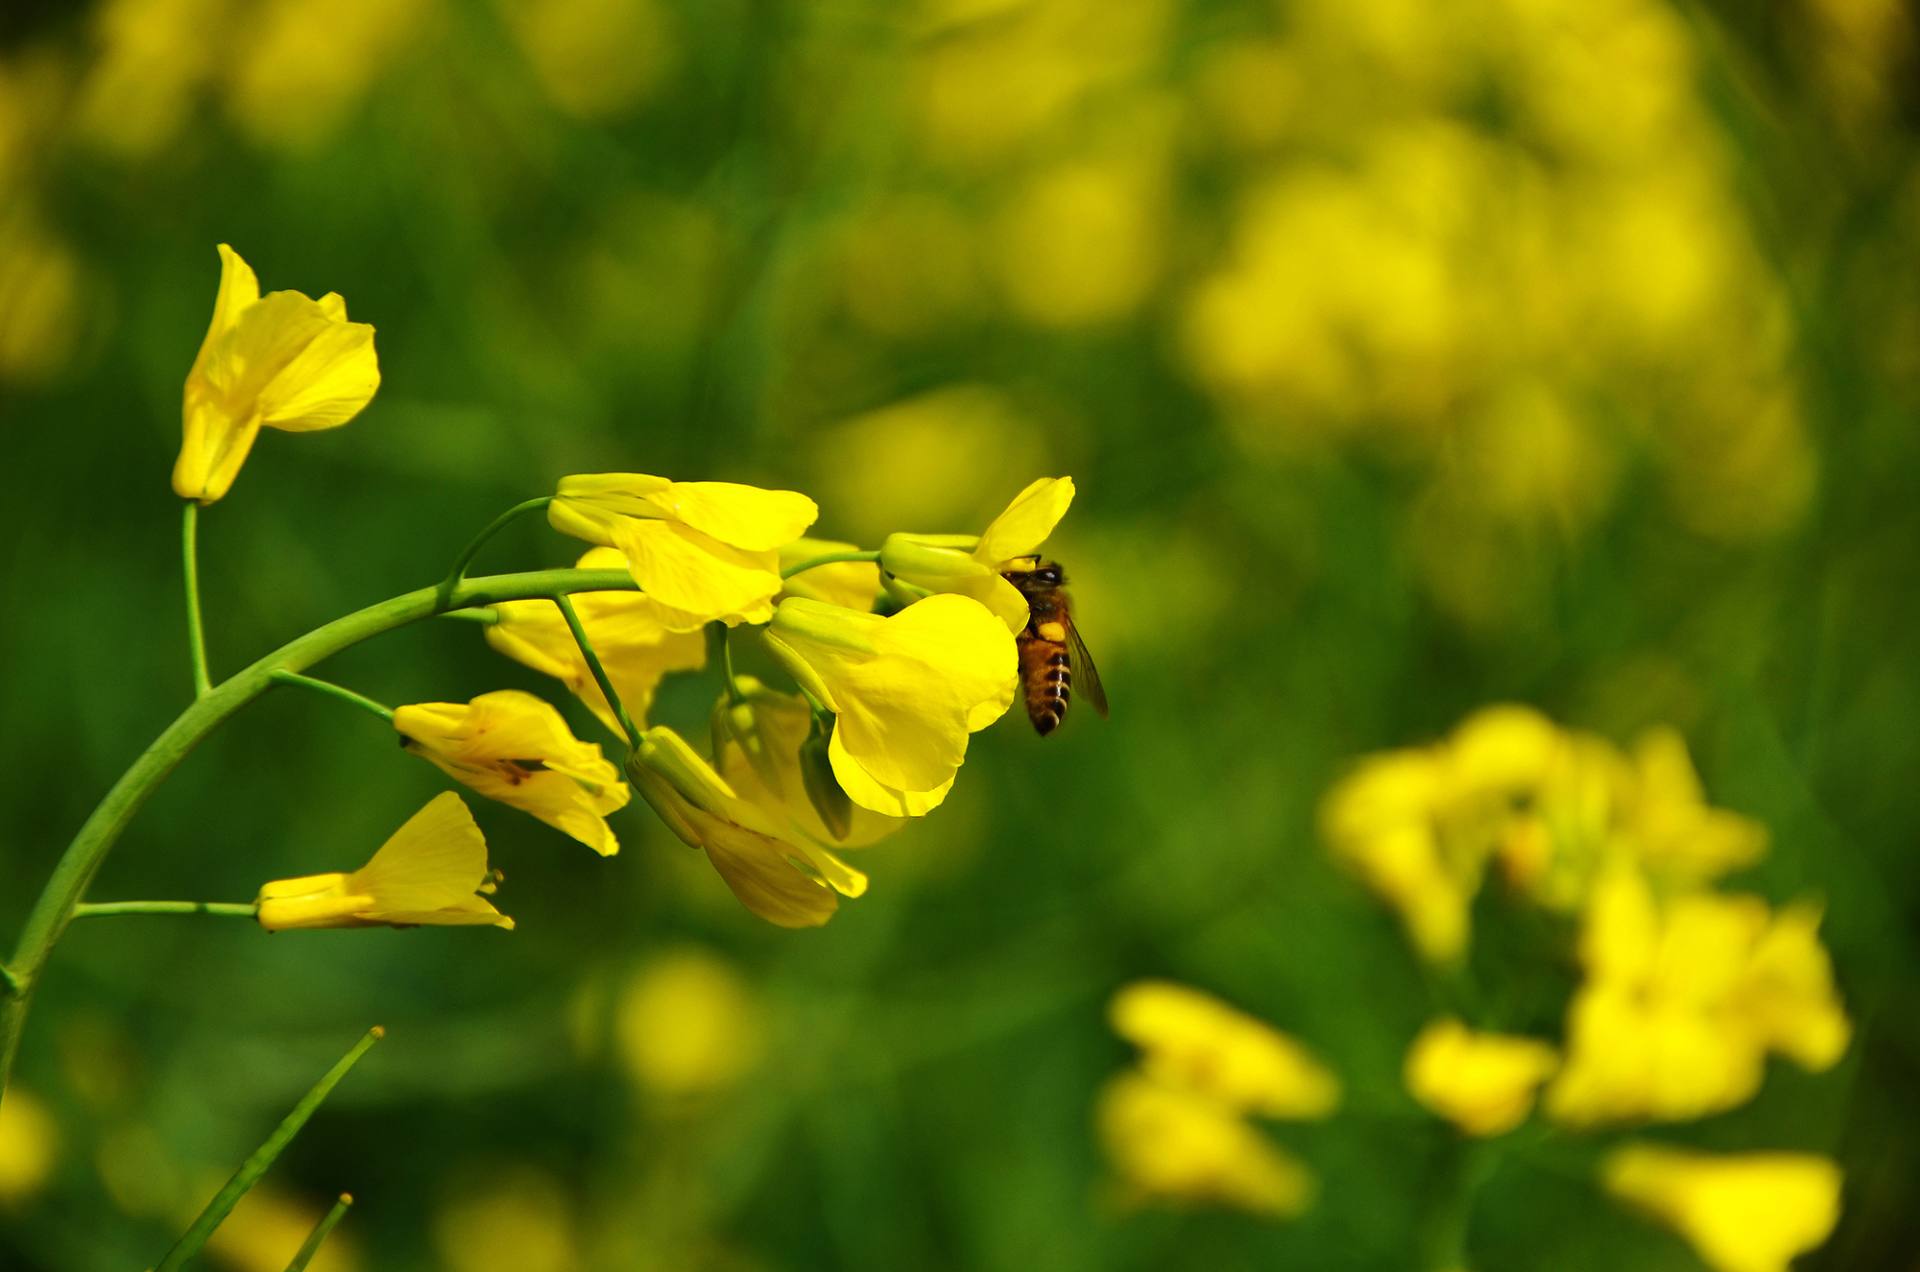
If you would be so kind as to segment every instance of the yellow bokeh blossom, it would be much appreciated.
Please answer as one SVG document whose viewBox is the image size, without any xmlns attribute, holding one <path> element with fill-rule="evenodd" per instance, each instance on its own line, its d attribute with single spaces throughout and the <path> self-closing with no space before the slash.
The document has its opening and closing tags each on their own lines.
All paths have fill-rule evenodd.
<svg viewBox="0 0 1920 1272">
<path fill-rule="evenodd" d="M 1537 1089 L 1553 1072 L 1559 1062 L 1553 1046 L 1528 1038 L 1472 1031 L 1456 1019 L 1440 1019 L 1427 1024 L 1411 1046 L 1404 1064 L 1404 1080 L 1409 1091 L 1431 1112 L 1450 1121 L 1471 1136 L 1495 1136 L 1520 1126 L 1532 1109 Z"/>
<path fill-rule="evenodd" d="M 965 755 L 970 734 L 995 722 L 1012 705 L 1016 684 L 1015 641 L 1003 623 L 979 603 L 963 596 L 932 596 L 884 618 L 797 598 L 781 602 L 766 635 L 767 648 L 811 696 L 837 715 L 829 752 L 834 774 L 854 804 L 892 816 L 921 816 L 943 800 Z"/>
<path fill-rule="evenodd" d="M 1703 789 L 1682 737 L 1674 730 L 1661 728 L 1644 733 L 1633 749 L 1633 784 L 1626 829 L 1649 872 L 1672 883 L 1686 885 L 1708 883 L 1729 872 L 1754 863 L 1766 853 L 1766 829 L 1748 818 L 1706 805 Z"/>
<path fill-rule="evenodd" d="M 1310 1173 L 1231 1110 L 1202 1095 L 1169 1086 L 1141 1073 L 1125 1073 L 1112 1079 L 1100 1096 L 1096 1121 L 1108 1157 L 1129 1202 L 1156 1202 L 1179 1205 L 1223 1205 L 1270 1217 L 1290 1217 L 1301 1213 L 1311 1202 L 1316 1186 Z"/>
<path fill-rule="evenodd" d="M 730 963 L 699 947 L 682 947 L 655 953 L 624 985 L 615 1004 L 614 1022 L 619 1052 L 634 1080 L 650 1094 L 669 1100 L 711 1095 L 734 1087 L 760 1060 L 764 1042 L 759 1008 L 749 987 Z"/>
<path fill-rule="evenodd" d="M 393 722 L 406 747 L 478 793 L 530 813 L 605 856 L 618 852 L 618 841 L 604 818 L 627 803 L 630 794 L 615 765 L 603 757 L 599 746 L 577 740 L 557 710 L 532 694 L 508 690 L 480 695 L 466 704 L 432 703 L 406 705 L 395 710 Z"/>
<path fill-rule="evenodd" d="M 1850 1027 L 1834 990 L 1828 958 L 1814 936 L 1815 914 L 1800 908 L 1773 914 L 1759 898 L 1690 891 L 1661 902 L 1638 870 L 1619 865 L 1596 884 L 1583 921 L 1580 954 L 1586 977 L 1569 1005 L 1565 1064 L 1547 1091 L 1547 1111 L 1555 1120 L 1578 1126 L 1635 1120 L 1688 1120 L 1745 1103 L 1760 1088 L 1767 1052 L 1776 1049 L 1811 1070 L 1836 1064 L 1850 1039 Z"/>
<path fill-rule="evenodd" d="M 891 591 L 908 603 L 931 594 L 962 594 L 983 603 L 1016 634 L 1029 623 L 1027 599 L 1000 573 L 1013 561 L 1036 553 L 1065 514 L 1076 491 L 1071 477 L 1041 478 L 1026 486 L 979 536 L 896 533 L 888 536 L 880 549 L 880 565 Z"/>
<path fill-rule="evenodd" d="M 548 511 L 553 528 L 588 542 L 620 549 L 638 586 L 660 604 L 685 616 L 683 631 L 706 621 L 761 623 L 771 616 L 774 597 L 781 591 L 779 549 L 797 540 L 819 515 L 815 503 L 803 494 L 718 482 L 678 482 L 650 475 L 615 473 L 563 477 Z"/>
<path fill-rule="evenodd" d="M 837 910 L 839 894 L 857 898 L 866 891 L 867 878 L 822 846 L 798 834 L 743 797 L 678 735 L 668 728 L 656 727 L 645 730 L 626 767 L 635 788 L 667 825 L 685 844 L 704 851 L 727 885 L 750 911 L 777 925 L 794 928 L 824 925 Z"/>
<path fill-rule="evenodd" d="M 737 793 L 801 835 L 833 848 L 858 848 L 874 844 L 905 826 L 905 820 L 852 804 L 843 834 L 828 826 L 806 786 L 804 749 L 808 743 L 813 720 L 812 707 L 800 696 L 771 689 L 752 677 L 740 676 L 734 681 L 738 702 L 723 696 L 715 708 L 719 748 L 714 767 Z"/>
<path fill-rule="evenodd" d="M 377 926 L 492 925 L 511 929 L 514 923 L 482 895 L 494 891 L 484 837 L 459 795 L 443 791 L 401 826 L 361 869 L 345 873 L 335 872 L 270 882 L 262 886 L 256 902 L 256 918 L 268 931 Z"/>
<path fill-rule="evenodd" d="M 1795 1257 L 1827 1241 L 1839 1217 L 1842 1177 L 1839 1167 L 1828 1158 L 1804 1153 L 1760 1152 L 1726 1155 L 1699 1153 L 1640 1142 L 1617 1150 L 1605 1159 L 1600 1176 L 1608 1193 L 1652 1216 L 1681 1235 L 1715 1272 L 1785 1272 Z"/>
<path fill-rule="evenodd" d="M 860 611 L 871 610 L 881 590 L 880 566 L 871 561 L 840 561 L 811 568 L 784 580 L 781 597 L 800 597 Z M 860 551 L 857 544 L 802 536 L 779 549 L 779 565 L 783 571 L 817 558 Z"/>
<path fill-rule="evenodd" d="M 670 672 L 699 669 L 706 664 L 706 643 L 700 632 L 675 630 L 684 616 L 663 607 L 649 595 L 632 592 L 599 592 L 573 594 L 571 601 L 621 702 L 636 721 L 644 720 L 659 682 Z M 496 603 L 498 621 L 485 627 L 486 640 L 495 650 L 531 668 L 561 680 L 616 736 L 622 731 L 566 620 L 552 601 L 540 599 Z M 579 558 L 576 568 L 587 570 L 622 569 L 626 561 L 616 549 L 595 547 Z"/>
<path fill-rule="evenodd" d="M 529 1165 L 496 1163 L 459 1183 L 432 1219 L 431 1229 L 438 1267 L 450 1272 L 496 1272 L 499 1268 L 521 1272 L 579 1272 L 589 1266 L 582 1252 L 583 1238 L 576 1230 L 575 1205 L 566 1187 L 550 1173 Z"/>
<path fill-rule="evenodd" d="M 1320 809 L 1321 830 L 1335 857 L 1397 913 L 1411 943 L 1424 959 L 1437 963 L 1453 962 L 1463 956 L 1469 936 L 1469 906 L 1479 881 L 1480 861 L 1447 856 L 1433 817 L 1443 786 L 1443 767 L 1426 751 L 1406 750 L 1370 756 L 1328 794 Z"/>
<path fill-rule="evenodd" d="M 1341 1092 L 1340 1080 L 1299 1041 L 1201 991 L 1168 981 L 1138 981 L 1121 989 L 1108 1006 L 1114 1031 L 1141 1049 L 1141 1069 L 1157 1082 L 1204 1096 L 1228 1108 L 1277 1118 L 1320 1119 L 1331 1115 L 1338 1108 Z"/>
<path fill-rule="evenodd" d="M 333 428 L 347 423 L 366 406 L 381 382 L 371 325 L 347 321 L 345 301 L 335 292 L 316 300 L 289 290 L 261 295 L 254 271 L 227 245 L 221 244 L 222 275 L 210 326 L 186 381 L 183 403 L 183 445 L 173 472 L 173 487 L 180 496 L 209 504 L 225 496 L 263 426 L 297 432 Z"/>
<path fill-rule="evenodd" d="M 29 1092 L 13 1087 L 0 1104 L 0 1207 L 20 1203 L 40 1190 L 50 1174 L 57 1158 L 60 1137 L 57 1124 L 38 1099 Z"/>
</svg>

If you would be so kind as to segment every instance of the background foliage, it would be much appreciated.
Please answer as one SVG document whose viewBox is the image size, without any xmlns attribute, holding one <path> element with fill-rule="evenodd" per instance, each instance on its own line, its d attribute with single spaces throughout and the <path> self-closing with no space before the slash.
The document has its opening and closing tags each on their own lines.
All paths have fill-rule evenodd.
<svg viewBox="0 0 1920 1272">
<path fill-rule="evenodd" d="M 947 807 L 862 860 L 875 886 L 818 933 L 757 924 L 703 864 L 639 812 L 621 816 L 625 852 L 605 863 L 511 810 L 478 806 L 520 930 L 263 934 L 242 923 L 128 918 L 74 929 L 43 988 L 18 1075 L 35 1108 L 0 1127 L 0 1265 L 58 1270 L 142 1266 L 309 1081 L 371 1022 L 390 1030 L 223 1236 L 226 1267 L 276 1268 L 337 1190 L 360 1199 L 330 1252 L 333 1267 L 1399 1268 L 1448 1135 L 1399 1092 L 1399 1060 L 1430 1002 L 1389 918 L 1325 861 L 1312 825 L 1317 798 L 1362 751 L 1434 738 L 1481 703 L 1517 699 L 1620 740 L 1656 721 L 1684 729 L 1714 801 L 1765 821 L 1775 848 L 1741 884 L 1777 900 L 1817 894 L 1859 1041 L 1834 1075 L 1776 1071 L 1759 1101 L 1682 1133 L 1703 1145 L 1830 1151 L 1848 1170 L 1847 1214 L 1814 1268 L 1915 1266 L 1920 1179 L 1916 589 L 1920 268 L 1912 16 L 1892 0 L 1807 0 L 1770 6 L 1579 0 L 1092 4 L 1091 0 L 555 0 L 119 0 L 92 6 L 10 4 L 0 16 L 0 540 L 7 544 L 0 930 L 13 931 L 63 843 L 115 775 L 189 696 L 170 489 L 180 395 L 228 240 L 276 287 L 339 292 L 377 329 L 385 386 L 349 429 L 264 440 L 234 492 L 202 520 L 203 578 L 216 674 L 334 614 L 431 581 L 486 518 L 570 472 L 623 469 L 804 488 L 824 505 L 818 532 L 872 544 L 889 529 L 974 530 L 1033 475 L 1072 472 L 1082 497 L 1056 539 L 1116 710 L 1041 743 L 1013 719 L 977 741 Z M 1322 1175 L 1322 1202 L 1297 1224 L 1116 1210 L 1088 1129 L 1094 1091 L 1126 1058 L 1102 1017 L 1111 990 L 1140 974 L 1190 980 L 1313 1042 L 1372 1115 L 1281 1133 Z M 218 733 L 139 817 L 94 896 L 247 899 L 264 879 L 353 865 L 441 784 L 359 714 L 278 693 Z M 1471 1238 L 1480 1268 L 1690 1268 L 1679 1242 L 1621 1216 L 1580 1180 L 1509 1164 L 1485 1185 Z M 545 686 L 452 624 L 408 630 L 330 663 L 326 673 L 390 702 Z M 489 550 L 499 569 L 570 563 L 573 547 L 526 523 Z M 712 688 L 669 685 L 655 716 L 696 728 Z"/>
</svg>

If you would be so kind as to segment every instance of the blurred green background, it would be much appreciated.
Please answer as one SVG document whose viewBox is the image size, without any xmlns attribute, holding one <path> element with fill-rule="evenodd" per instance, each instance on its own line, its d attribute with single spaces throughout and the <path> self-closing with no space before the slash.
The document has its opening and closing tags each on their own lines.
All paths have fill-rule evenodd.
<svg viewBox="0 0 1920 1272">
<path fill-rule="evenodd" d="M 802 488 L 823 505 L 816 533 L 874 545 L 888 530 L 975 531 L 1032 477 L 1071 472 L 1082 493 L 1055 540 L 1115 708 L 1041 743 L 1015 716 L 978 738 L 948 805 L 860 860 L 874 886 L 816 933 L 765 927 L 638 805 L 615 818 L 626 850 L 604 862 L 520 813 L 474 801 L 519 930 L 262 934 L 243 922 L 121 918 L 72 929 L 39 993 L 15 1081 L 42 1114 L 0 1161 L 0 1267 L 89 1270 L 145 1266 L 310 1082 L 371 1022 L 390 1029 L 224 1233 L 213 1266 L 277 1269 L 334 1192 L 360 1199 L 329 1252 L 332 1268 L 1402 1268 L 1449 1134 L 1398 1091 L 1400 1058 L 1431 1004 L 1391 919 L 1324 859 L 1314 804 L 1358 754 L 1434 738 L 1480 704 L 1513 699 L 1620 740 L 1657 721 L 1685 731 L 1712 800 L 1766 822 L 1774 851 L 1736 883 L 1778 901 L 1815 894 L 1859 1040 L 1833 1074 L 1777 1070 L 1755 1103 L 1690 1129 L 1694 1143 L 1831 1152 L 1849 1172 L 1842 1226 L 1807 1268 L 1920 1268 L 1920 994 L 1913 941 L 1919 893 L 1920 175 L 1913 8 L 1891 0 L 1700 4 L 1649 0 L 1129 0 L 475 0 L 13 0 L 0 13 L 0 508 L 9 608 L 0 630 L 0 932 L 9 942 L 62 846 L 117 774 L 189 698 L 171 468 L 183 378 L 205 329 L 225 240 L 274 288 L 338 292 L 377 332 L 384 387 L 350 428 L 263 439 L 231 495 L 201 519 L 203 585 L 216 675 L 337 614 L 432 581 L 484 521 L 570 472 L 624 470 Z M 1124 1214 L 1109 1202 L 1089 1117 L 1098 1085 L 1128 1059 L 1102 1015 L 1114 987 L 1145 974 L 1199 984 L 1313 1043 L 1381 1115 L 1274 1132 L 1321 1175 L 1319 1206 L 1288 1226 L 1223 1214 Z M 248 900 L 263 880 L 353 866 L 442 784 L 367 718 L 316 699 L 275 693 L 216 734 L 139 814 L 92 895 Z M 1476 1269 L 1691 1269 L 1686 1249 L 1567 1178 L 1507 1165 L 1485 1186 L 1470 1233 Z M 321 672 L 390 703 L 552 687 L 450 624 L 418 626 L 349 652 Z M 524 522 L 488 549 L 487 568 L 569 564 L 578 546 Z M 697 730 L 714 686 L 699 676 L 666 688 L 654 718 Z"/>
</svg>

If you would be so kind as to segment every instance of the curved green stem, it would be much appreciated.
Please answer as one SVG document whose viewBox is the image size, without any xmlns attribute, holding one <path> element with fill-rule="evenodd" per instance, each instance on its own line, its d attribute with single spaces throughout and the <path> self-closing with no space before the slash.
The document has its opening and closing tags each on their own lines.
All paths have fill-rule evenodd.
<svg viewBox="0 0 1920 1272">
<path fill-rule="evenodd" d="M 444 609 L 452 608 L 446 604 L 464 577 L 466 568 L 490 539 L 506 526 L 527 513 L 545 509 L 553 500 L 554 496 L 542 496 L 521 502 L 503 512 L 481 530 L 456 558 L 448 574 L 442 581 L 437 593 Z"/>
<path fill-rule="evenodd" d="M 445 599 L 439 586 L 426 587 L 362 609 L 302 635 L 229 678 L 184 710 L 117 780 L 68 845 L 30 913 L 8 966 L 15 992 L 0 1002 L 0 1098 L 4 1091 L 34 987 L 48 957 L 115 841 L 158 785 L 214 729 L 276 683 L 274 672 L 303 670 L 364 640 L 449 610 L 582 591 L 638 590 L 627 570 L 549 570 L 461 580 Z"/>
<path fill-rule="evenodd" d="M 877 562 L 880 557 L 879 551 L 855 551 L 829 554 L 807 560 L 782 570 L 781 578 L 786 579 L 818 567 L 841 562 Z"/>
<path fill-rule="evenodd" d="M 125 915 L 187 915 L 200 914 L 235 917 L 256 917 L 256 906 L 252 903 L 233 903 L 182 901 L 121 901 L 98 903 L 80 903 L 74 909 L 73 918 L 107 917 Z"/>
<path fill-rule="evenodd" d="M 730 631 L 724 622 L 715 621 L 706 626 L 709 664 L 720 667 L 723 677 L 724 690 L 730 705 L 738 706 L 744 699 L 737 686 L 731 654 Z"/>
<path fill-rule="evenodd" d="M 496 625 L 502 620 L 497 608 L 487 606 L 443 612 L 439 617 L 491 626 Z"/>
<path fill-rule="evenodd" d="M 385 1032 L 376 1025 L 307 1092 L 268 1138 L 236 1171 L 159 1263 L 154 1272 L 174 1272 L 196 1253 L 243 1197 L 257 1183 L 343 1077 Z"/>
<path fill-rule="evenodd" d="M 353 1203 L 352 1195 L 343 1193 L 323 1218 L 318 1222 L 287 1267 L 286 1272 L 304 1272 L 326 1239 L 343 1218 Z"/>
<path fill-rule="evenodd" d="M 394 714 L 393 710 L 373 700 L 335 683 L 286 670 L 279 670 L 271 673 L 271 679 L 276 683 L 304 688 L 319 694 L 349 703 L 378 716 L 388 723 L 392 721 Z"/>
<path fill-rule="evenodd" d="M 589 669 L 626 736 L 630 748 L 637 749 L 640 744 L 639 733 L 603 666 L 569 597 L 563 593 L 555 593 L 553 599 L 569 627 Z"/>
<path fill-rule="evenodd" d="M 185 504 L 182 524 L 183 578 L 187 613 L 189 652 L 196 700 L 206 696 L 211 688 L 205 645 L 197 566 L 197 526 L 199 503 L 189 499 Z"/>
</svg>

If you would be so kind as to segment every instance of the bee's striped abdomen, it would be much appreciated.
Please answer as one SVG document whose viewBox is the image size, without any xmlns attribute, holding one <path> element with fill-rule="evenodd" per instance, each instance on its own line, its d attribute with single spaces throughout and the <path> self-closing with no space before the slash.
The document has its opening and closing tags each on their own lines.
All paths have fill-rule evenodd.
<svg viewBox="0 0 1920 1272">
<path fill-rule="evenodd" d="M 1046 639 L 1029 629 L 1018 638 L 1020 666 L 1029 718 L 1038 734 L 1044 736 L 1056 729 L 1066 717 L 1071 695 L 1071 661 L 1064 642 Z"/>
</svg>

